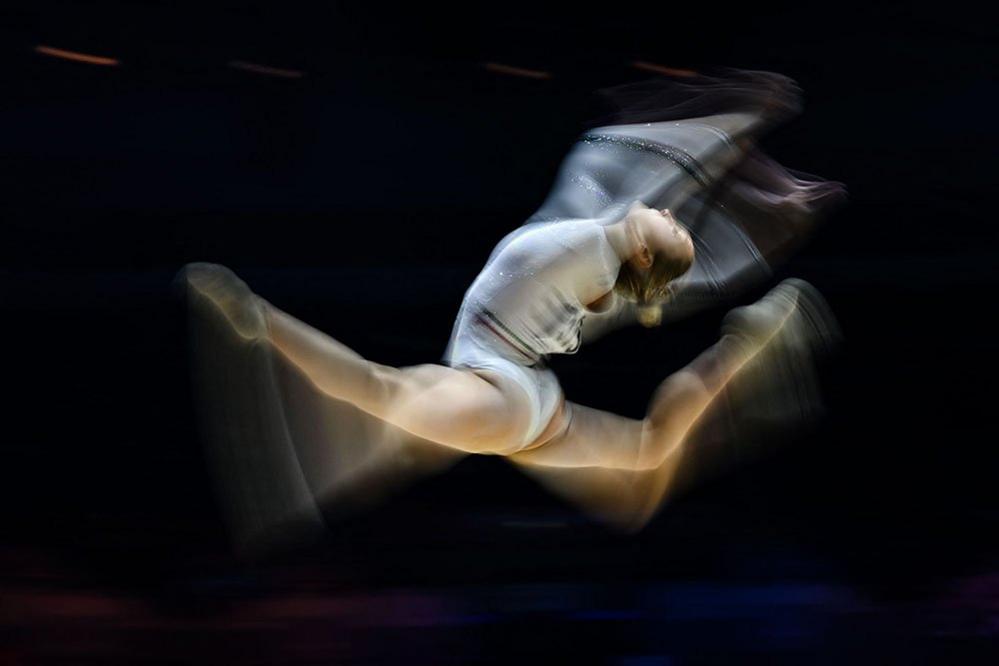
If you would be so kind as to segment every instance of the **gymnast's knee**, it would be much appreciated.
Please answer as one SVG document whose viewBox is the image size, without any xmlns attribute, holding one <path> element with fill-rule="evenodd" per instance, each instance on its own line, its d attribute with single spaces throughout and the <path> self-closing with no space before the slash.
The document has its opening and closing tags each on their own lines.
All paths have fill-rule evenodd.
<svg viewBox="0 0 999 666">
<path fill-rule="evenodd" d="M 682 438 L 676 437 L 663 437 L 660 430 L 650 427 L 647 421 L 643 425 L 643 430 L 637 453 L 628 468 L 635 472 L 642 472 L 654 470 L 660 468 L 675 451 Z"/>
<path fill-rule="evenodd" d="M 650 436 L 666 437 L 682 435 L 689 427 L 692 420 L 711 397 L 711 393 L 699 374 L 689 369 L 684 369 L 673 374 L 660 385 L 653 396 L 645 420 L 644 431 Z"/>
<path fill-rule="evenodd" d="M 653 405 L 662 402 L 683 402 L 702 397 L 710 393 L 709 389 L 700 374 L 688 368 L 680 370 L 666 378 L 658 387 L 651 401 Z"/>
</svg>

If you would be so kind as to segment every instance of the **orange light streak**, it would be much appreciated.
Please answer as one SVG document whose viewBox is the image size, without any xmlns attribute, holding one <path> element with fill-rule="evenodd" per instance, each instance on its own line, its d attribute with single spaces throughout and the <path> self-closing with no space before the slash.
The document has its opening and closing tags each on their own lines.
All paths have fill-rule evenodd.
<svg viewBox="0 0 999 666">
<path fill-rule="evenodd" d="M 645 61 L 634 61 L 630 64 L 637 69 L 663 74 L 676 77 L 688 78 L 698 76 L 698 72 L 692 70 L 669 67 Z"/>
<path fill-rule="evenodd" d="M 44 45 L 37 45 L 34 49 L 35 52 L 45 55 L 72 61 L 101 66 L 120 66 L 120 61 L 114 58 L 99 56 L 57 48 Z"/>
<path fill-rule="evenodd" d="M 240 60 L 233 60 L 228 63 L 229 67 L 240 70 L 263 75 L 285 78 L 301 78 L 305 75 L 303 71 L 275 67 L 248 62 Z"/>
<path fill-rule="evenodd" d="M 498 63 L 490 62 L 484 64 L 485 69 L 497 73 L 534 79 L 543 80 L 552 78 L 552 74 L 546 71 L 526 69 Z"/>
</svg>

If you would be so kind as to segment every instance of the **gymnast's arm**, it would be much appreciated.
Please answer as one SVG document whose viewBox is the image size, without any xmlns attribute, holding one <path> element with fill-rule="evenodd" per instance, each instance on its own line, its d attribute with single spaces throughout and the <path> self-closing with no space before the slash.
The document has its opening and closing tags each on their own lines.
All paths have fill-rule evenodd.
<svg viewBox="0 0 999 666">
<path fill-rule="evenodd" d="M 606 311 L 598 313 L 587 313 L 583 320 L 581 328 L 581 344 L 586 344 L 622 327 L 637 323 L 636 306 L 618 295 L 612 292 L 613 303 Z"/>
</svg>

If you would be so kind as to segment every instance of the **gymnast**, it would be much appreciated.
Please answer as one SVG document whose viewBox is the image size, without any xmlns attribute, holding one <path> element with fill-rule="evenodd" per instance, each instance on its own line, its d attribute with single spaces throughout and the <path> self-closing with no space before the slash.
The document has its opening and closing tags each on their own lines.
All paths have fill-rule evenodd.
<svg viewBox="0 0 999 666">
<path fill-rule="evenodd" d="M 786 78 L 761 74 L 726 83 L 721 99 L 730 105 L 718 114 L 604 126 L 585 133 L 565 162 L 551 195 L 529 222 L 502 239 L 465 295 L 442 363 L 396 368 L 371 361 L 260 297 L 228 269 L 214 264 L 190 264 L 183 273 L 187 288 L 222 313 L 238 338 L 261 345 L 302 376 L 323 398 L 346 405 L 415 440 L 459 454 L 497 454 L 526 469 L 597 469 L 639 474 L 663 469 L 680 456 L 699 420 L 744 368 L 779 353 L 804 358 L 829 331 L 832 320 L 816 290 L 802 280 L 784 280 L 756 303 L 732 310 L 724 319 L 720 339 L 684 367 L 665 378 L 651 396 L 643 419 L 628 418 L 568 401 L 548 363 L 549 355 L 577 353 L 584 341 L 633 320 L 649 328 L 720 299 L 766 279 L 775 260 L 793 249 L 828 203 L 841 193 L 840 185 L 786 170 L 755 149 L 755 138 L 789 107 L 775 91 L 792 98 Z M 674 116 L 697 106 L 689 103 L 712 96 L 709 82 L 672 107 Z M 655 506 L 666 482 L 659 482 L 654 498 L 641 500 L 644 507 Z M 741 91 L 733 103 L 732 87 Z"/>
</svg>

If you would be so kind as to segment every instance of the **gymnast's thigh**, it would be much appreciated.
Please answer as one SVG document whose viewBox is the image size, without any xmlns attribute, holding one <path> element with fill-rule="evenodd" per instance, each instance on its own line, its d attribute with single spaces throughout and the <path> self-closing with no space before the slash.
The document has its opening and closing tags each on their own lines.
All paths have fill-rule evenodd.
<svg viewBox="0 0 999 666">
<path fill-rule="evenodd" d="M 642 455 L 642 437 L 644 422 L 566 401 L 560 418 L 568 421 L 563 431 L 547 442 L 521 451 L 511 456 L 514 462 L 530 465 L 558 467 L 603 467 L 625 469 L 637 469 Z"/>
<path fill-rule="evenodd" d="M 484 371 L 427 364 L 400 369 L 394 381 L 397 385 L 389 421 L 418 436 L 470 453 L 499 453 L 519 448 L 518 438 L 530 419 L 526 397 L 515 383 L 499 374 Z"/>
</svg>

